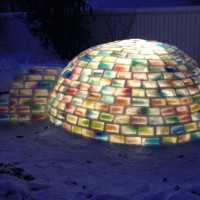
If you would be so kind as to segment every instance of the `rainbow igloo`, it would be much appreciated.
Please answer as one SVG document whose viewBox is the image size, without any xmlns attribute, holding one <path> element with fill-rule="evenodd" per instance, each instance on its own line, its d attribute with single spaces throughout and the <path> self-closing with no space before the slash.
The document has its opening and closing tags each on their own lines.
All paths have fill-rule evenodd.
<svg viewBox="0 0 200 200">
<path fill-rule="evenodd" d="M 193 139 L 200 138 L 200 102 L 199 84 L 200 78 L 198 64 L 181 50 L 174 46 L 156 41 L 151 41 L 136 39 L 130 39 L 128 40 L 116 41 L 92 47 L 82 52 L 72 60 L 62 72 L 50 95 L 49 115 L 50 121 L 70 132 L 97 139 L 100 139 L 112 142 L 130 144 L 150 144 L 179 143 L 189 141 Z"/>
</svg>

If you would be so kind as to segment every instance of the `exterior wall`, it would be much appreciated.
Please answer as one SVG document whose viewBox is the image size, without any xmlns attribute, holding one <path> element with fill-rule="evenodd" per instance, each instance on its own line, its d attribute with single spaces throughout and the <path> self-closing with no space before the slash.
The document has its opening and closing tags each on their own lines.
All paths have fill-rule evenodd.
<svg viewBox="0 0 200 200">
<path fill-rule="evenodd" d="M 95 15 L 96 20 L 90 19 L 90 27 L 92 37 L 91 42 L 92 45 L 98 44 L 114 40 L 129 38 L 138 38 L 150 40 L 155 40 L 171 44 L 177 46 L 188 54 L 200 63 L 200 7 L 180 7 L 176 8 L 167 8 L 149 9 L 115 12 L 106 11 L 97 13 Z"/>
<path fill-rule="evenodd" d="M 160 7 L 173 6 L 171 7 L 178 6 L 190 6 L 199 5 L 200 3 L 198 0 L 166 0 L 168 1 L 160 0 L 152 0 L 154 1 L 146 0 L 122 0 L 87 0 L 87 1 L 91 6 L 92 4 L 93 9 L 100 10 L 108 8 L 125 8 L 144 7 Z"/>
</svg>

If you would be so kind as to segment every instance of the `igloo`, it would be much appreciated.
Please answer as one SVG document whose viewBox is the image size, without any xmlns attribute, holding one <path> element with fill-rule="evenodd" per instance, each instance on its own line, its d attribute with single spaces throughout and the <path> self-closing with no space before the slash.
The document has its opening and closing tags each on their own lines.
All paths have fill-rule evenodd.
<svg viewBox="0 0 200 200">
<path fill-rule="evenodd" d="M 175 46 L 155 41 L 150 41 L 138 39 L 130 39 L 126 40 L 116 41 L 92 47 L 82 52 L 72 60 L 62 72 L 50 95 L 49 115 L 50 121 L 58 126 L 62 127 L 68 131 L 88 137 L 119 143 L 144 145 L 149 144 L 182 143 L 193 139 L 200 138 L 200 126 L 199 122 L 200 116 L 200 103 L 199 83 L 200 81 L 198 64 L 186 54 Z"/>
</svg>

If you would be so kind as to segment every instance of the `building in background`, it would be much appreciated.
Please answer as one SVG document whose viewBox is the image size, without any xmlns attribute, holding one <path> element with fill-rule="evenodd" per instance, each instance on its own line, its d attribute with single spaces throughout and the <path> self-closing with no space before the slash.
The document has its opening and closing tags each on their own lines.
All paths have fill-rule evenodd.
<svg viewBox="0 0 200 200">
<path fill-rule="evenodd" d="M 88 4 L 90 4 L 93 8 L 95 10 L 115 9 L 125 9 L 129 8 L 129 9 L 133 8 L 148 7 L 165 7 L 184 6 L 193 6 L 200 5 L 200 0 L 166 0 L 168 1 L 160 0 L 122 0 L 86 0 Z M 0 3 L 0 13 L 3 12 L 12 12 L 12 10 L 10 6 L 10 0 L 1 0 Z M 16 3 L 12 1 L 12 5 Z"/>
<path fill-rule="evenodd" d="M 89 26 L 91 38 L 88 43 L 88 47 L 104 43 L 111 41 L 132 38 L 140 38 L 148 40 L 156 40 L 177 46 L 181 49 L 186 52 L 199 63 L 200 63 L 200 14 L 200 0 L 134 0 L 86 0 L 93 8 L 95 17 L 87 16 L 86 22 Z M 0 35 L 0 52 L 34 52 L 39 53 L 44 51 L 41 46 L 39 40 L 29 33 L 27 27 L 23 24 L 21 20 L 17 19 L 13 13 L 7 14 L 12 10 L 9 4 L 10 0 L 0 0 L 0 12 L 5 12 L 0 14 L 0 31 L 2 31 Z M 19 9 L 14 10 L 19 12 Z"/>
<path fill-rule="evenodd" d="M 94 10 L 116 9 L 125 9 L 129 8 L 129 9 L 133 8 L 148 7 L 165 7 L 184 6 L 193 6 L 200 5 L 200 0 L 166 0 L 168 1 L 160 0 L 122 0 L 87 0 L 88 3 L 92 6 Z"/>
</svg>

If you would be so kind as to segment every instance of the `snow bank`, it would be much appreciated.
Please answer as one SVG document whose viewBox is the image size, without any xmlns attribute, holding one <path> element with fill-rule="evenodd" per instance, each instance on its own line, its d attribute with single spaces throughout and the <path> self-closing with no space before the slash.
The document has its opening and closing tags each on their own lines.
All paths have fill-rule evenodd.
<svg viewBox="0 0 200 200">
<path fill-rule="evenodd" d="M 61 67 L 65 67 L 69 61 L 65 60 L 61 61 L 58 56 L 48 54 L 44 54 L 40 55 L 27 53 L 13 53 L 11 54 L 0 54 L 0 91 L 6 91 L 10 90 L 13 76 L 14 76 L 16 70 L 19 69 L 30 68 L 34 66 L 46 66 Z"/>
</svg>

